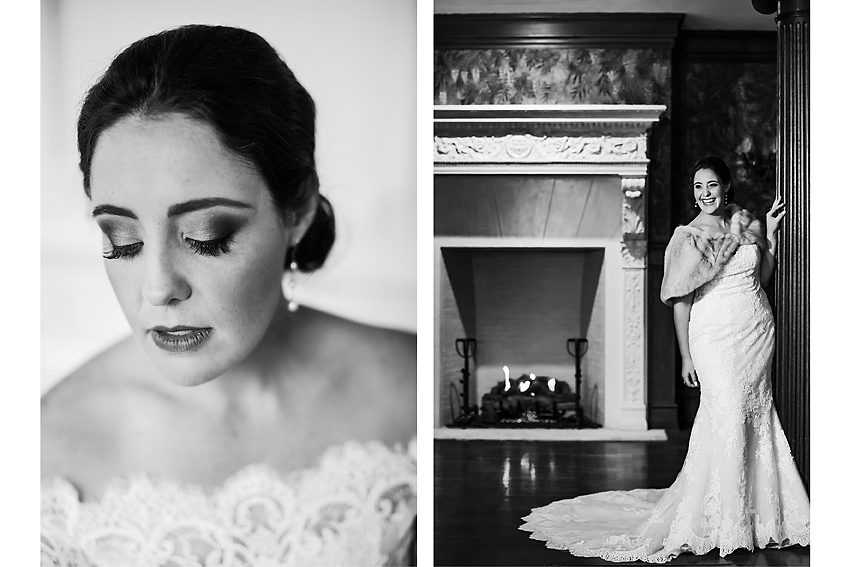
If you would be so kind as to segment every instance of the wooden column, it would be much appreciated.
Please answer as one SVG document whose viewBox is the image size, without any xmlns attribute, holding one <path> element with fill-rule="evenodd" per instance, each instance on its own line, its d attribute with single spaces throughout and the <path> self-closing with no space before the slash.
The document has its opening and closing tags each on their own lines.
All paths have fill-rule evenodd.
<svg viewBox="0 0 850 567">
<path fill-rule="evenodd" d="M 780 235 L 775 282 L 777 335 L 773 382 L 775 402 L 792 451 L 805 484 L 809 487 L 809 404 L 810 400 L 809 373 L 810 368 L 809 263 L 810 176 L 809 159 L 809 0 L 781 0 L 773 3 L 778 29 L 777 64 L 777 89 L 778 105 L 777 128 L 777 191 L 784 196 L 788 211 L 784 228 Z M 759 4 L 754 1 L 754 6 L 761 11 Z"/>
</svg>

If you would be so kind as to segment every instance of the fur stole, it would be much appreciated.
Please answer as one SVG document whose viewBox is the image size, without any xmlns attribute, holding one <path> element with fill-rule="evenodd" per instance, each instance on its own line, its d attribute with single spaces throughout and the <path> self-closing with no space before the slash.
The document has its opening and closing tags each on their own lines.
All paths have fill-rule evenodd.
<svg viewBox="0 0 850 567">
<path fill-rule="evenodd" d="M 745 209 L 733 204 L 726 208 L 731 214 L 730 234 L 713 235 L 696 227 L 686 226 L 677 226 L 665 251 L 663 276 L 660 297 L 665 304 L 672 305 L 672 299 L 687 295 L 714 278 L 737 250 L 740 245 L 749 244 L 757 244 L 763 251 L 766 247 L 763 224 Z"/>
</svg>

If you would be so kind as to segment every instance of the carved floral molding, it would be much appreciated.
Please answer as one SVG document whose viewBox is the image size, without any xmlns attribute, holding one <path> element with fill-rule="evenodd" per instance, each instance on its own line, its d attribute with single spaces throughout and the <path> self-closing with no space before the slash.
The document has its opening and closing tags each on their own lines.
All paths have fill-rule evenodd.
<svg viewBox="0 0 850 567">
<path fill-rule="evenodd" d="M 625 369 L 624 400 L 626 404 L 640 404 L 644 402 L 645 380 L 645 327 L 644 304 L 645 276 L 644 271 L 626 269 L 625 274 Z"/>
<path fill-rule="evenodd" d="M 646 136 L 626 137 L 597 136 L 593 137 L 551 137 L 526 135 L 507 135 L 499 137 L 447 137 L 435 136 L 434 151 L 434 163 L 476 162 L 481 163 L 568 163 L 577 161 L 614 162 L 646 160 Z"/>
</svg>

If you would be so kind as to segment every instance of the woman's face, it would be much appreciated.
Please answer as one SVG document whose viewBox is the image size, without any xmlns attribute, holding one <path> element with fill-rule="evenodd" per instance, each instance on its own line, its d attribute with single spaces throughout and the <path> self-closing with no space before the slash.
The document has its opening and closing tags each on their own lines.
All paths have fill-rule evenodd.
<svg viewBox="0 0 850 567">
<path fill-rule="evenodd" d="M 283 224 L 262 176 L 224 149 L 210 126 L 175 114 L 157 118 L 124 118 L 100 136 L 92 161 L 90 186 L 94 216 L 103 233 L 103 248 L 108 277 L 134 333 L 160 372 L 179 385 L 197 385 L 215 378 L 245 359 L 263 338 L 282 298 L 281 281 L 291 231 Z"/>
<path fill-rule="evenodd" d="M 724 186 L 720 179 L 712 169 L 704 168 L 697 171 L 694 176 L 693 185 L 694 198 L 702 211 L 708 214 L 716 214 L 724 209 L 724 197 L 729 185 Z"/>
</svg>

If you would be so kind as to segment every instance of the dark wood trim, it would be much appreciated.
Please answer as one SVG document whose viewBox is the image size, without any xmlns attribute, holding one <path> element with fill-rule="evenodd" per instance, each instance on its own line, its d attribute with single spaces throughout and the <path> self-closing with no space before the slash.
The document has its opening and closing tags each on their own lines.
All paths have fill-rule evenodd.
<svg viewBox="0 0 850 567">
<path fill-rule="evenodd" d="M 677 404 L 671 405 L 653 405 L 648 408 L 647 420 L 649 429 L 676 429 L 678 425 L 679 408 Z"/>
<path fill-rule="evenodd" d="M 606 48 L 672 48 L 685 14 L 671 13 L 584 13 L 560 14 L 439 14 L 434 17 L 434 47 L 436 51 L 468 49 L 591 47 Z"/>
<path fill-rule="evenodd" d="M 694 31 L 690 30 L 683 30 L 677 38 L 674 52 L 679 61 L 687 63 L 702 62 L 775 62 L 777 55 L 777 33 L 772 31 L 706 30 Z"/>
<path fill-rule="evenodd" d="M 679 411 L 676 395 L 676 341 L 671 308 L 661 302 L 659 295 L 664 272 L 663 260 L 666 242 L 649 242 L 647 273 L 647 310 L 648 336 L 647 355 L 648 359 L 647 410 L 647 422 L 650 429 L 674 429 L 679 427 Z"/>
</svg>

